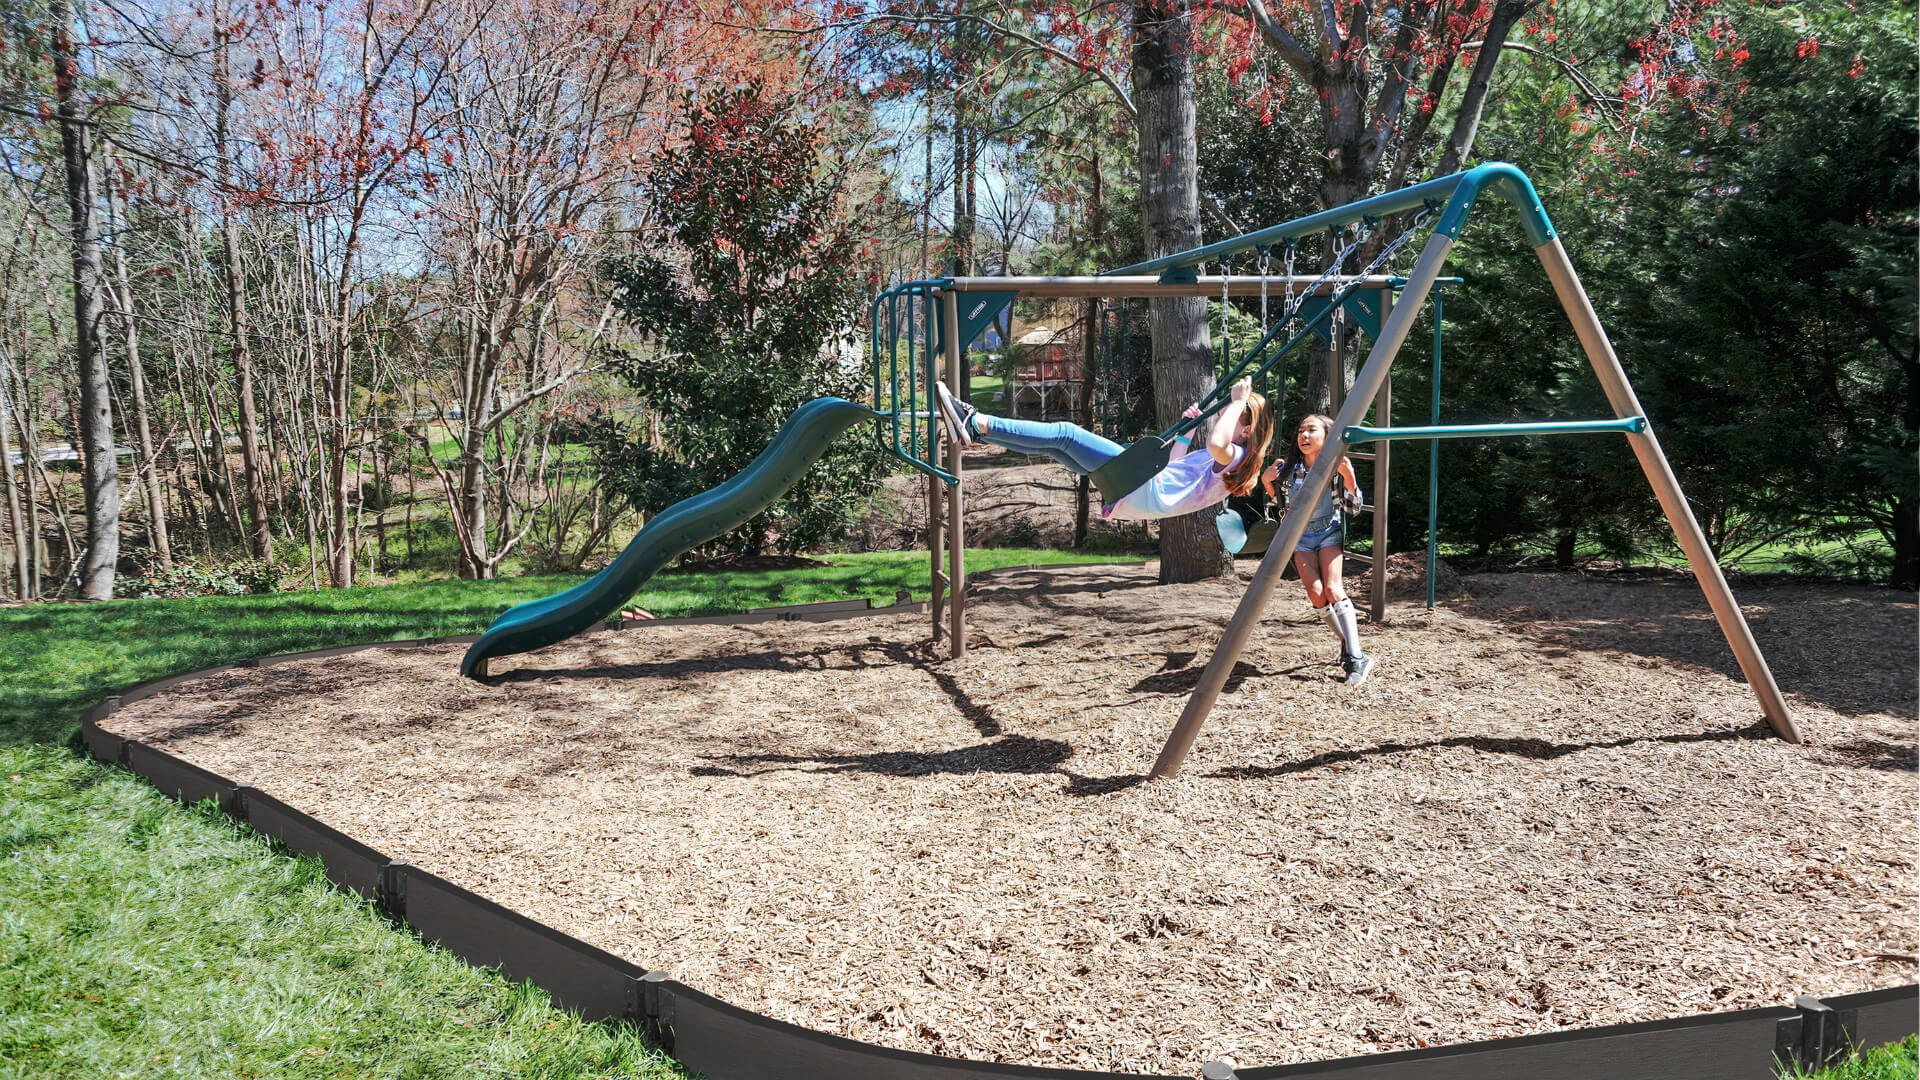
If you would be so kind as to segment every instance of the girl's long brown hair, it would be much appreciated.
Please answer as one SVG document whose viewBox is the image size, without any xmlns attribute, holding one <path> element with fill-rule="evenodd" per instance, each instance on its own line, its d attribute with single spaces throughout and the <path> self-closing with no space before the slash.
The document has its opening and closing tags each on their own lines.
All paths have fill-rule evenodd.
<svg viewBox="0 0 1920 1080">
<path fill-rule="evenodd" d="M 1274 419 L 1272 411 L 1263 395 L 1253 392 L 1246 400 L 1247 418 L 1250 430 L 1242 459 L 1222 476 L 1230 494 L 1241 496 L 1249 495 L 1256 485 L 1274 434 Z"/>
</svg>

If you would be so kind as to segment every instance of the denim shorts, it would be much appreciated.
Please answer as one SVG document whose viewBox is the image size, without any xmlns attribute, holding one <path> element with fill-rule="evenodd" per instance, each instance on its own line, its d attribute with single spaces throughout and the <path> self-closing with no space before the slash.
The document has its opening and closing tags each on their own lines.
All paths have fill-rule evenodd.
<svg viewBox="0 0 1920 1080">
<path fill-rule="evenodd" d="M 1308 530 L 1296 546 L 1296 552 L 1305 553 L 1314 553 L 1326 548 L 1343 546 L 1344 534 L 1343 521 L 1335 519 L 1319 530 L 1313 530 L 1313 523 L 1309 522 Z"/>
</svg>

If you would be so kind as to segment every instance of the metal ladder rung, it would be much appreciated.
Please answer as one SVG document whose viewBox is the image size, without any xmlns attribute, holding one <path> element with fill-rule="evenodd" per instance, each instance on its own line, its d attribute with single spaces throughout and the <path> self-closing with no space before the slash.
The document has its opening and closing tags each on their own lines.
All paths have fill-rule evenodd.
<svg viewBox="0 0 1920 1080">
<path fill-rule="evenodd" d="M 1343 553 L 1344 559 L 1363 562 L 1370 566 L 1374 563 L 1370 554 L 1357 553 L 1348 551 Z"/>
<path fill-rule="evenodd" d="M 1371 513 L 1375 511 L 1375 504 L 1363 503 L 1359 509 L 1358 513 Z"/>
<path fill-rule="evenodd" d="M 1376 452 L 1366 451 L 1360 452 L 1348 452 L 1345 456 L 1353 460 L 1358 460 L 1372 462 L 1376 460 Z"/>
</svg>

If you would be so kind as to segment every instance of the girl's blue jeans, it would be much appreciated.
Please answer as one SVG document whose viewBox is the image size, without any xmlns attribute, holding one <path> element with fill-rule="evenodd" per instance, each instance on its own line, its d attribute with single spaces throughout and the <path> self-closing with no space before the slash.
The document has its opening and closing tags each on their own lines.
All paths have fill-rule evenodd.
<svg viewBox="0 0 1920 1080">
<path fill-rule="evenodd" d="M 1077 474 L 1090 474 L 1121 453 L 1123 448 L 1116 443 L 1074 424 L 1062 422 L 1044 423 L 996 416 L 986 421 L 991 427 L 979 436 L 982 441 L 1010 449 L 1049 456 Z"/>
</svg>

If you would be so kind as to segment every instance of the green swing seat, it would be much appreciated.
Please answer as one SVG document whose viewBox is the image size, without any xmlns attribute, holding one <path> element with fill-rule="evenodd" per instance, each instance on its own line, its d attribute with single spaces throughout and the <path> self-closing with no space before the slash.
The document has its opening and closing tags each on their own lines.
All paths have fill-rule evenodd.
<svg viewBox="0 0 1920 1080">
<path fill-rule="evenodd" d="M 1106 462 L 1091 474 L 1092 481 L 1099 490 L 1104 503 L 1110 506 L 1147 483 L 1170 463 L 1172 440 L 1150 435 L 1137 440 L 1120 454 Z"/>
</svg>

